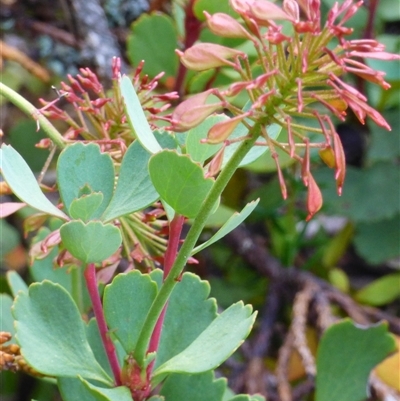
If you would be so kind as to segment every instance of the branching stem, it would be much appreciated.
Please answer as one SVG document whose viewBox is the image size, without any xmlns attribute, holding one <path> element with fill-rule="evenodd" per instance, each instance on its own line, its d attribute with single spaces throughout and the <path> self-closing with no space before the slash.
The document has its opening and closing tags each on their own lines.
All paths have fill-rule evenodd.
<svg viewBox="0 0 400 401">
<path fill-rule="evenodd" d="M 151 307 L 139 337 L 134 355 L 136 361 L 141 365 L 144 361 L 148 348 L 148 343 L 160 315 L 171 294 L 173 289 L 178 282 L 179 278 L 194 247 L 216 202 L 238 167 L 240 163 L 256 141 L 259 135 L 260 128 L 257 123 L 252 130 L 250 138 L 242 142 L 230 160 L 221 172 L 203 203 L 199 212 L 193 223 L 172 267 Z"/>
</svg>

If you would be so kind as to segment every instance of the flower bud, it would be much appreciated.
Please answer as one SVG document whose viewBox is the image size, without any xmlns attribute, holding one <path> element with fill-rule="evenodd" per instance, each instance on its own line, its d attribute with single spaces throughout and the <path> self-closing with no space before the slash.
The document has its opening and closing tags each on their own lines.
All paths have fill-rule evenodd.
<svg viewBox="0 0 400 401">
<path fill-rule="evenodd" d="M 283 3 L 283 8 L 286 13 L 292 17 L 295 22 L 299 21 L 300 16 L 299 7 L 298 3 L 294 0 L 284 0 Z"/>
<path fill-rule="evenodd" d="M 217 175 L 221 169 L 224 158 L 224 154 L 225 148 L 224 145 L 215 155 L 211 161 L 209 165 L 209 166 L 206 178 L 211 177 L 213 177 Z"/>
<path fill-rule="evenodd" d="M 248 116 L 249 113 L 245 113 L 245 114 L 233 117 L 225 121 L 220 122 L 214 125 L 209 131 L 207 137 L 207 143 L 212 144 L 217 144 L 222 142 L 226 140 L 231 134 L 238 125 L 244 118 Z"/>
<path fill-rule="evenodd" d="M 336 169 L 335 176 L 337 187 L 337 191 L 340 196 L 341 194 L 346 172 L 346 166 L 345 155 L 343 147 L 339 135 L 335 132 L 333 132 L 333 138 L 334 152 Z"/>
<path fill-rule="evenodd" d="M 240 56 L 241 57 L 246 57 L 245 53 L 240 51 L 216 44 L 210 43 L 198 43 L 188 49 L 183 53 L 176 49 L 176 52 L 180 58 L 182 63 L 188 68 L 195 71 L 201 71 L 224 66 L 228 66 L 235 67 L 235 64 L 227 59 Z"/>
<path fill-rule="evenodd" d="M 177 132 L 184 132 L 198 125 L 207 117 L 222 107 L 222 102 L 209 104 L 206 104 L 206 100 L 213 90 L 211 88 L 210 90 L 197 94 L 189 98 L 178 105 L 172 115 L 172 127 Z"/>
<path fill-rule="evenodd" d="M 249 0 L 231 0 L 229 1 L 230 5 L 234 11 L 243 16 L 248 11 L 250 2 Z"/>
<path fill-rule="evenodd" d="M 268 23 L 272 20 L 288 20 L 293 21 L 292 17 L 275 4 L 269 1 L 265 0 L 254 0 L 249 6 L 252 15 L 258 20 L 263 21 Z"/>
<path fill-rule="evenodd" d="M 246 29 L 236 20 L 230 16 L 226 14 L 222 13 L 218 13 L 211 15 L 205 11 L 204 12 L 207 19 L 207 24 L 211 32 L 217 35 L 222 37 L 237 38 L 244 38 L 248 39 L 253 40 L 252 36 L 248 33 Z"/>
</svg>

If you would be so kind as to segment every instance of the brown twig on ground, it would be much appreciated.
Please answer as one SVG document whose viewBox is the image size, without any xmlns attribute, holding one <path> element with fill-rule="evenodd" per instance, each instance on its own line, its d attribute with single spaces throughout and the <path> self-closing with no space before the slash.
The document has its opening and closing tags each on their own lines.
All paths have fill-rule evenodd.
<svg viewBox="0 0 400 401">
<path fill-rule="evenodd" d="M 314 358 L 307 344 L 305 331 L 308 323 L 314 324 L 320 335 L 332 324 L 338 319 L 332 313 L 332 305 L 337 305 L 357 323 L 366 325 L 375 323 L 381 320 L 388 320 L 390 331 L 400 335 L 400 319 L 377 309 L 357 304 L 350 296 L 341 292 L 325 281 L 314 276 L 306 271 L 282 267 L 279 261 L 269 254 L 261 239 L 252 236 L 244 227 L 239 227 L 226 237 L 226 241 L 234 252 L 241 257 L 261 274 L 269 278 L 271 292 L 279 288 L 278 294 L 272 294 L 272 315 L 268 317 L 268 305 L 270 301 L 266 301 L 265 316 L 263 314 L 259 331 L 263 326 L 267 331 L 266 335 L 260 332 L 255 333 L 255 341 L 251 344 L 252 349 L 246 353 L 249 360 L 252 356 L 260 360 L 265 357 L 268 350 L 273 327 L 277 320 L 277 305 L 273 306 L 284 294 L 289 302 L 293 302 L 293 315 L 289 330 L 279 350 L 275 377 L 265 370 L 264 378 L 276 379 L 276 389 L 266 383 L 260 388 L 268 389 L 268 400 L 291 401 L 299 400 L 306 394 L 312 391 L 314 387 L 314 377 L 316 373 Z M 290 356 L 294 349 L 299 352 L 308 378 L 293 389 L 288 380 L 288 365 Z M 371 375 L 370 385 L 378 396 L 388 394 L 389 388 L 377 378 Z M 258 377 L 264 377 L 258 369 L 257 373 Z M 259 369 L 263 365 L 258 363 Z"/>
<path fill-rule="evenodd" d="M 290 384 L 288 380 L 288 368 L 289 360 L 293 350 L 294 342 L 294 338 L 293 333 L 291 330 L 287 335 L 282 346 L 279 351 L 276 371 L 277 385 L 278 394 L 281 401 L 292 401 L 292 395 L 291 388 Z"/>
<path fill-rule="evenodd" d="M 42 67 L 37 63 L 31 59 L 24 53 L 16 48 L 9 45 L 3 41 L 0 40 L 0 67 L 1 69 L 2 60 L 5 59 L 16 62 L 19 64 L 29 72 L 44 82 L 50 82 L 50 75 L 47 70 Z"/>
<path fill-rule="evenodd" d="M 318 290 L 318 287 L 313 282 L 309 281 L 302 290 L 297 293 L 293 305 L 293 315 L 290 330 L 293 336 L 293 344 L 299 353 L 302 359 L 303 365 L 307 374 L 311 377 L 315 377 L 316 371 L 315 360 L 307 344 L 306 330 L 308 311 L 311 302 L 315 294 Z"/>
</svg>

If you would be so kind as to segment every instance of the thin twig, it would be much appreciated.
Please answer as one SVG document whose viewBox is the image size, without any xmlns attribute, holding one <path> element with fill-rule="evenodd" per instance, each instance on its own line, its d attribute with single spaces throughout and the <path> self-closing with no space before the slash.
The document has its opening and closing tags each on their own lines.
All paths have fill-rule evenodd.
<svg viewBox="0 0 400 401">
<path fill-rule="evenodd" d="M 294 346 L 300 354 L 305 370 L 310 377 L 315 377 L 316 373 L 316 368 L 314 358 L 307 344 L 306 332 L 307 318 L 309 306 L 314 295 L 317 292 L 318 288 L 314 283 L 308 282 L 304 288 L 296 295 L 293 306 L 293 316 L 290 330 L 293 335 L 293 342 Z"/>
</svg>

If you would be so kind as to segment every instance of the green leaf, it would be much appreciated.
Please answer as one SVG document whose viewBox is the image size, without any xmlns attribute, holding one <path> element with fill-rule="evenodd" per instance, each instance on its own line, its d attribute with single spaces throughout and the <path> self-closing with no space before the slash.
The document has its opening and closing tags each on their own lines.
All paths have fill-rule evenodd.
<svg viewBox="0 0 400 401">
<path fill-rule="evenodd" d="M 121 166 L 116 189 L 113 197 L 107 209 L 102 217 L 105 221 L 109 221 L 117 217 L 135 212 L 148 206 L 158 199 L 158 195 L 150 179 L 148 168 L 148 162 L 150 158 L 150 154 L 142 147 L 139 141 L 135 141 L 129 147 L 123 158 Z"/>
<path fill-rule="evenodd" d="M 221 314 L 185 349 L 180 353 L 166 362 L 154 371 L 154 377 L 174 372 L 179 373 L 201 373 L 215 368 L 227 359 L 241 344 L 248 335 L 255 320 L 256 313 L 251 314 L 252 310 L 251 305 L 244 306 L 242 302 L 238 302 L 226 310 Z"/>
<path fill-rule="evenodd" d="M 249 151 L 241 162 L 239 167 L 245 166 L 255 161 L 256 160 L 269 150 L 268 146 L 253 146 L 251 150 Z M 226 147 L 223 160 L 222 167 L 224 167 L 233 155 L 234 153 L 240 145 L 240 142 L 234 142 L 234 143 Z M 239 124 L 229 138 L 230 140 L 245 136 L 248 134 L 248 130 L 243 124 Z M 273 124 L 267 127 L 267 132 L 270 138 L 277 139 L 281 132 L 282 128 L 279 124 Z M 257 141 L 259 143 L 267 143 L 264 137 L 260 136 Z"/>
<path fill-rule="evenodd" d="M 263 396 L 259 395 L 248 395 L 240 394 L 242 395 L 238 395 L 228 400 L 231 401 L 265 401 L 265 399 Z"/>
<path fill-rule="evenodd" d="M 74 219 L 80 219 L 86 222 L 91 219 L 94 214 L 101 204 L 104 198 L 102 193 L 93 192 L 93 193 L 86 195 L 81 196 L 79 199 L 74 199 L 71 203 L 69 212 L 71 217 Z"/>
<path fill-rule="evenodd" d="M 165 130 L 161 128 L 161 129 L 154 130 L 153 133 L 158 142 L 162 148 L 163 149 L 171 149 L 169 150 L 177 149 L 179 146 L 179 142 L 174 133 Z"/>
<path fill-rule="evenodd" d="M 400 206 L 398 188 L 394 183 L 400 182 L 400 171 L 394 163 L 379 162 L 368 168 L 362 170 L 351 166 L 347 168 L 345 182 L 342 196 L 338 198 L 332 171 L 325 168 L 315 172 L 314 175 L 322 191 L 325 202 L 331 209 L 332 213 L 336 213 L 350 218 L 355 222 L 370 222 L 393 218 L 395 215 L 400 213 Z"/>
<path fill-rule="evenodd" d="M 12 225 L 8 223 L 5 219 L 1 218 L 0 221 L 0 262 L 6 254 L 11 251 L 15 248 L 20 244 L 20 236 L 18 230 Z"/>
<path fill-rule="evenodd" d="M 134 133 L 134 134 L 144 148 L 151 153 L 156 153 L 162 150 L 162 149 L 153 134 L 145 115 L 139 99 L 136 93 L 132 83 L 129 77 L 123 76 L 120 82 L 120 89 L 124 102 L 126 112 L 130 126 Z"/>
<path fill-rule="evenodd" d="M 242 223 L 251 213 L 256 207 L 259 201 L 258 199 L 249 203 L 244 207 L 240 213 L 236 212 L 229 218 L 226 222 L 209 240 L 193 249 L 192 254 L 193 255 L 204 249 L 222 238 L 232 231 Z"/>
<path fill-rule="evenodd" d="M 8 271 L 6 277 L 7 275 L 7 281 L 8 283 L 13 296 L 16 297 L 19 291 L 27 292 L 28 288 L 28 287 L 20 275 L 15 271 Z"/>
<path fill-rule="evenodd" d="M 381 306 L 389 303 L 393 301 L 400 296 L 400 273 L 392 273 L 394 274 L 389 274 L 374 281 L 360 290 L 356 293 L 355 297 L 358 302 L 365 303 L 374 306 Z"/>
<path fill-rule="evenodd" d="M 16 321 L 17 340 L 21 347 L 22 354 L 28 363 L 38 371 L 48 375 L 73 377 L 79 375 L 88 379 L 92 379 L 112 385 L 111 379 L 97 362 L 87 341 L 84 324 L 77 308 L 68 292 L 58 284 L 54 284 L 48 281 L 42 283 L 30 285 L 28 293 L 19 293 L 13 307 L 13 314 Z"/>
<path fill-rule="evenodd" d="M 107 323 L 110 329 L 120 342 L 127 353 L 134 351 L 138 337 L 143 326 L 144 321 L 157 293 L 157 285 L 148 275 L 142 274 L 139 271 L 135 270 L 127 274 L 120 274 L 114 278 L 113 282 L 105 288 L 104 295 L 104 311 Z"/>
<path fill-rule="evenodd" d="M 151 157 L 149 164 L 149 168 L 150 174 L 153 184 L 163 200 L 164 200 L 179 214 L 192 218 L 196 216 L 205 198 L 213 185 L 214 180 L 204 178 L 203 170 L 199 165 L 190 160 L 189 156 L 183 155 L 179 155 L 174 151 L 165 150 Z"/>
<path fill-rule="evenodd" d="M 61 285 L 69 292 L 71 292 L 72 285 L 71 280 L 71 275 L 66 266 L 62 268 L 54 265 L 54 261 L 58 255 L 59 248 L 55 247 L 45 258 L 41 259 L 35 259 L 33 263 L 29 269 L 34 281 L 40 282 L 47 279 L 53 282 Z"/>
<path fill-rule="evenodd" d="M 175 286 L 173 291 L 169 300 L 156 360 L 155 369 L 159 366 L 181 352 L 191 344 L 217 317 L 217 305 L 215 299 L 207 299 L 210 292 L 210 286 L 208 282 L 200 280 L 199 277 L 191 273 L 184 273 L 180 282 Z M 153 272 L 152 279 L 156 279 Z M 175 340 L 179 337 L 179 341 Z"/>
<path fill-rule="evenodd" d="M 161 82 L 166 83 L 171 89 L 171 79 L 173 84 L 177 73 L 179 62 L 175 50 L 178 46 L 177 32 L 172 18 L 165 14 L 142 14 L 140 18 L 132 24 L 132 32 L 128 39 L 127 46 L 127 53 L 132 65 L 136 65 L 142 60 L 146 60 L 143 69 L 143 73 L 148 74 L 151 79 L 161 72 L 165 72 L 165 75 L 161 78 Z"/>
<path fill-rule="evenodd" d="M 86 326 L 86 335 L 89 345 L 93 352 L 97 361 L 110 377 L 112 377 L 112 371 L 108 359 L 107 355 L 104 348 L 98 327 L 96 319 L 92 317 Z"/>
<path fill-rule="evenodd" d="M 13 192 L 18 198 L 32 207 L 43 212 L 60 218 L 64 220 L 69 219 L 66 215 L 48 200 L 41 190 L 34 175 L 25 161 L 10 145 L 3 144 L 0 150 L 0 170 L 6 182 Z"/>
<path fill-rule="evenodd" d="M 221 401 L 226 387 L 226 379 L 215 379 L 212 371 L 194 375 L 173 374 L 169 375 L 162 387 L 160 394 L 164 396 L 166 401 L 179 401 L 183 400 L 198 401 Z"/>
<path fill-rule="evenodd" d="M 122 240 L 121 234 L 118 228 L 111 224 L 106 224 L 96 221 L 91 221 L 85 225 L 82 221 L 71 221 L 64 224 L 60 229 L 60 233 L 62 241 L 67 250 L 75 257 L 85 263 L 100 263 L 116 252 L 121 244 Z"/>
<path fill-rule="evenodd" d="M 203 12 L 206 11 L 211 15 L 220 12 L 232 15 L 233 11 L 229 4 L 229 0 L 221 0 L 217 1 L 213 0 L 196 0 L 194 3 L 193 10 L 195 15 L 200 21 L 204 21 L 205 17 Z"/>
<path fill-rule="evenodd" d="M 226 115 L 211 115 L 199 125 L 187 131 L 186 135 L 186 149 L 192 160 L 197 162 L 202 163 L 212 156 L 221 148 L 222 144 L 213 145 L 205 143 L 201 143 L 201 140 L 207 138 L 208 131 L 216 124 L 229 119 Z"/>
<path fill-rule="evenodd" d="M 96 386 L 81 378 L 76 378 L 60 377 L 58 380 L 58 384 L 62 397 L 64 401 L 132 401 L 132 397 L 128 388 L 127 387 L 105 388 Z"/>
<path fill-rule="evenodd" d="M 65 207 L 69 211 L 73 200 L 93 192 L 100 192 L 103 196 L 103 201 L 96 211 L 91 217 L 92 219 L 99 218 L 108 205 L 112 196 L 114 188 L 114 167 L 111 157 L 105 153 L 101 153 L 98 145 L 93 143 L 87 144 L 77 142 L 62 151 L 58 159 L 57 166 L 57 176 L 59 191 Z"/>
<path fill-rule="evenodd" d="M 14 327 L 14 321 L 13 317 L 11 313 L 11 307 L 13 303 L 13 299 L 7 294 L 1 293 L 0 296 L 0 331 L 3 331 L 10 332 L 13 336 L 15 332 Z"/>
<path fill-rule="evenodd" d="M 361 223 L 357 224 L 355 229 L 354 244 L 359 255 L 366 259 L 371 264 L 379 264 L 396 257 L 400 255 L 400 250 L 399 246 L 400 242 L 400 233 L 399 229 L 400 223 L 400 214 L 398 214 L 387 220 L 385 220 Z"/>
<path fill-rule="evenodd" d="M 394 339 L 388 332 L 386 322 L 370 327 L 363 327 L 354 325 L 349 318 L 345 320 L 335 324 L 326 330 L 321 339 L 317 354 L 316 401 L 361 401 L 367 399 L 367 384 L 370 371 L 390 353 L 396 349 Z"/>
</svg>

